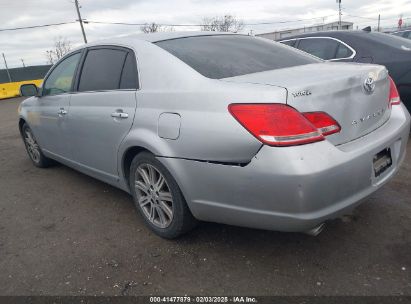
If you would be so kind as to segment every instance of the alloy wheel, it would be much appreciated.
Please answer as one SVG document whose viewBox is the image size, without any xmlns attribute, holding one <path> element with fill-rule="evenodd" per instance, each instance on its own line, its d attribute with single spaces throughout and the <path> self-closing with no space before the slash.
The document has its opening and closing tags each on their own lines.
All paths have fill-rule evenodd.
<svg viewBox="0 0 411 304">
<path fill-rule="evenodd" d="M 28 153 L 30 157 L 35 163 L 39 163 L 41 157 L 39 145 L 37 143 L 30 129 L 25 129 L 24 134 L 24 139 L 27 147 Z"/>
<path fill-rule="evenodd" d="M 161 228 L 167 228 L 171 223 L 173 219 L 173 197 L 166 180 L 162 173 L 152 165 L 146 163 L 138 165 L 135 175 L 135 190 L 138 203 L 147 219 L 155 226 Z"/>
</svg>

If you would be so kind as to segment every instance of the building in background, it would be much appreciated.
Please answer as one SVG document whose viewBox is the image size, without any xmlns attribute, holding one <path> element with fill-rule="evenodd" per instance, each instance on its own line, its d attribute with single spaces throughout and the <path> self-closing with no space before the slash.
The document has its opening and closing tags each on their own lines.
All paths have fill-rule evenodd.
<svg viewBox="0 0 411 304">
<path fill-rule="evenodd" d="M 330 23 L 314 25 L 306 27 L 293 29 L 283 30 L 261 34 L 257 34 L 256 36 L 272 40 L 279 40 L 291 36 L 309 32 L 327 31 L 334 30 L 338 30 L 339 26 L 339 22 L 335 21 Z M 342 30 L 353 30 L 353 23 L 351 22 L 342 21 L 341 26 Z"/>
</svg>

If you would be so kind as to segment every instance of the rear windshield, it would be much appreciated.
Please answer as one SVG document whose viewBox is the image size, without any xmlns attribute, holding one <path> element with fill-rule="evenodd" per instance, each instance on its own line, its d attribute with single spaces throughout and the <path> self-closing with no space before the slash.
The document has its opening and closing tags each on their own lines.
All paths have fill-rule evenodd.
<svg viewBox="0 0 411 304">
<path fill-rule="evenodd" d="M 254 37 L 237 35 L 214 35 L 212 36 L 200 36 L 174 39 L 156 42 L 156 45 L 166 50 L 206 77 L 214 79 L 218 79 L 283 68 L 313 63 L 322 62 L 311 56 L 283 45 L 263 39 L 258 39 Z"/>
</svg>

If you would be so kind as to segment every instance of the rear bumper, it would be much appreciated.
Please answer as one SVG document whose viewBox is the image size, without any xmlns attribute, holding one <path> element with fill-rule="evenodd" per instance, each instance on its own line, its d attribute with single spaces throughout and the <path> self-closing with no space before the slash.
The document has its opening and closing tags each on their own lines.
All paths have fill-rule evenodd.
<svg viewBox="0 0 411 304">
<path fill-rule="evenodd" d="M 216 164 L 180 159 L 158 158 L 172 173 L 180 186 L 190 208 L 194 216 L 201 220 L 255 228 L 284 231 L 306 231 L 325 221 L 339 216 L 351 210 L 365 198 L 391 179 L 398 169 L 405 156 L 405 152 L 410 130 L 410 115 L 402 104 L 393 108 L 391 118 L 382 126 L 368 135 L 346 144 L 335 146 L 327 141 L 306 145 L 282 148 L 263 146 L 249 164 L 243 167 Z M 373 156 L 387 147 L 391 147 L 393 163 L 390 168 L 377 178 L 373 175 Z"/>
</svg>

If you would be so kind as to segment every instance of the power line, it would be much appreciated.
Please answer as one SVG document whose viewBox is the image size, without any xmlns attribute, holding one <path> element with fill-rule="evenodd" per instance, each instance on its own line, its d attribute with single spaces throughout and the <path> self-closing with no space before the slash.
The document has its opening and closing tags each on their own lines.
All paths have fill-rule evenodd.
<svg viewBox="0 0 411 304">
<path fill-rule="evenodd" d="M 281 21 L 271 22 L 250 23 L 246 24 L 248 23 L 244 24 L 247 26 L 258 25 L 264 25 L 277 24 L 292 23 L 297 22 L 314 20 L 318 19 L 322 19 L 330 17 L 332 17 L 335 15 L 329 15 L 327 16 L 323 16 L 311 18 L 302 19 L 292 20 Z"/>
<path fill-rule="evenodd" d="M 355 24 L 358 26 L 359 25 L 363 26 L 363 24 L 367 24 L 368 25 L 371 23 L 376 22 L 377 24 L 377 31 L 380 31 L 381 29 L 381 21 L 398 20 L 398 18 L 396 17 L 391 17 L 381 18 L 381 14 L 373 18 L 373 17 L 353 15 L 351 14 L 346 14 L 345 16 L 358 19 L 362 19 L 365 21 L 355 21 Z M 411 19 L 411 17 L 404 17 L 401 19 L 406 20 Z M 352 20 L 347 20 L 350 21 Z"/>
<path fill-rule="evenodd" d="M 345 16 L 347 16 L 357 18 L 369 20 L 378 20 L 378 16 L 374 17 L 375 18 L 370 17 L 358 16 L 357 15 L 345 14 Z M 385 18 L 381 18 L 381 20 L 396 20 L 399 18 L 397 17 L 389 17 Z M 401 19 L 411 19 L 411 17 L 404 17 Z"/>
<path fill-rule="evenodd" d="M 281 21 L 268 22 L 250 23 L 244 23 L 244 26 L 269 25 L 274 24 L 281 24 L 298 22 L 305 21 L 328 18 L 335 15 L 329 15 L 327 16 L 323 16 L 311 18 Z M 95 21 L 89 20 L 83 20 L 84 23 L 89 24 L 87 23 L 94 24 L 119 25 L 136 26 L 142 26 L 148 23 L 138 23 L 116 22 Z M 183 27 L 196 26 L 204 26 L 207 24 L 175 24 L 155 23 L 161 26 Z"/>
<path fill-rule="evenodd" d="M 37 25 L 24 27 L 8 28 L 4 29 L 0 29 L 0 32 L 7 31 L 23 30 L 26 29 L 40 28 L 44 27 L 57 26 L 63 25 L 76 23 L 76 21 L 71 21 L 73 22 L 69 22 L 55 23 L 51 24 Z"/>
<path fill-rule="evenodd" d="M 141 26 L 146 24 L 148 23 L 131 23 L 117 22 L 113 22 L 95 21 L 91 21 L 83 19 L 83 23 L 87 24 L 91 23 L 94 24 L 98 24 L 115 25 L 126 25 L 137 26 Z M 187 25 L 179 25 L 182 26 L 189 26 Z M 163 24 L 158 24 L 161 25 L 165 25 Z M 178 25 L 173 25 L 176 26 Z"/>
<path fill-rule="evenodd" d="M 291 20 L 281 21 L 268 22 L 250 23 L 246 23 L 243 25 L 248 26 L 265 25 L 291 23 L 305 21 L 320 19 L 327 18 L 334 15 L 329 15 L 327 16 L 323 16 L 311 18 Z M 72 21 L 70 22 L 66 22 L 38 25 L 22 27 L 10 28 L 0 29 L 0 32 L 6 31 L 10 31 L 30 29 L 46 27 L 65 25 L 69 24 L 73 24 L 78 21 Z M 81 19 L 83 23 L 88 24 L 88 23 L 99 24 L 116 25 L 120 25 L 141 26 L 148 23 L 136 23 L 116 22 L 94 21 L 90 21 L 83 19 Z M 204 24 L 158 24 L 164 26 L 185 27 L 194 26 L 204 26 Z"/>
<path fill-rule="evenodd" d="M 322 19 L 335 16 L 333 15 L 329 15 L 327 16 L 323 16 L 311 18 L 291 20 L 278 21 L 268 22 L 248 23 L 244 23 L 245 26 L 272 25 L 277 24 L 283 24 L 314 20 L 318 19 Z M 65 22 L 48 24 L 20 27 L 0 29 L 0 32 L 30 29 L 47 27 L 58 26 L 77 23 L 79 21 L 71 21 L 69 22 Z M 96 24 L 117 25 L 138 26 L 142 26 L 148 23 L 138 23 L 116 22 L 94 21 L 82 19 L 82 22 L 86 24 Z M 200 27 L 206 24 L 158 24 L 162 26 L 185 27 L 196 26 Z M 378 19 L 377 17 L 373 18 L 348 14 L 343 15 L 350 17 L 376 21 Z M 397 18 L 389 17 L 391 18 L 381 18 L 381 20 L 396 20 Z M 402 17 L 403 20 L 411 19 L 411 17 Z"/>
<path fill-rule="evenodd" d="M 375 20 L 378 18 L 374 18 L 366 17 L 359 16 L 347 14 L 344 16 L 347 16 L 357 18 L 371 20 Z"/>
</svg>

